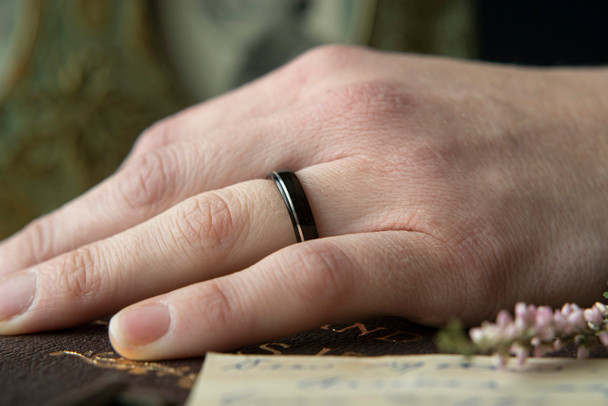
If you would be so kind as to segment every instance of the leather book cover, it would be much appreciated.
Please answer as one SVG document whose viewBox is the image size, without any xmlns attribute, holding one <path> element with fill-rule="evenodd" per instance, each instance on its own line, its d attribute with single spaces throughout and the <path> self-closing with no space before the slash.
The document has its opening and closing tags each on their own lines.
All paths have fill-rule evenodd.
<svg viewBox="0 0 608 406">
<path fill-rule="evenodd" d="M 108 338 L 106 321 L 97 321 L 88 325 L 66 330 L 18 336 L 0 337 L 0 377 L 1 387 L 0 406 L 17 405 L 117 405 L 180 405 L 184 403 L 202 365 L 203 358 L 154 362 L 131 361 L 121 357 L 113 351 Z M 380 318 L 364 322 L 328 325 L 306 332 L 244 347 L 233 352 L 248 354 L 277 354 L 362 356 L 367 355 L 410 354 L 432 353 L 437 351 L 433 341 L 436 330 L 417 325 L 400 318 Z"/>
</svg>

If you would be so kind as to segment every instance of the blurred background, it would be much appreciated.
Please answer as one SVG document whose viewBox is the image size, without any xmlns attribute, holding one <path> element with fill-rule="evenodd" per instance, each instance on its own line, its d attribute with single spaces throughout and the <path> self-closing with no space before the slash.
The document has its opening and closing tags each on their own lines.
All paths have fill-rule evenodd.
<svg viewBox="0 0 608 406">
<path fill-rule="evenodd" d="M 123 160 L 138 134 L 152 123 L 184 107 L 222 93 L 272 70 L 312 47 L 326 43 L 361 44 L 380 49 L 411 52 L 499 62 L 538 65 L 592 65 L 608 63 L 608 1 L 577 0 L 155 0 L 0 0 L 0 239 L 12 234 L 33 218 L 51 210 L 78 195 L 112 173 Z"/>
</svg>

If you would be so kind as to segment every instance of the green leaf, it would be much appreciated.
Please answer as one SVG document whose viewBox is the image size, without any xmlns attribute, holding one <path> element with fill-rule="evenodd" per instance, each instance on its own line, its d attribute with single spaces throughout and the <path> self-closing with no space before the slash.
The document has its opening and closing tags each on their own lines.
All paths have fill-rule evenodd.
<svg viewBox="0 0 608 406">
<path fill-rule="evenodd" d="M 457 320 L 452 320 L 444 328 L 439 331 L 435 339 L 435 342 L 439 350 L 442 352 L 456 353 L 461 354 L 468 358 L 477 353 L 477 349 L 474 343 L 469 338 L 464 329 L 462 324 Z"/>
</svg>

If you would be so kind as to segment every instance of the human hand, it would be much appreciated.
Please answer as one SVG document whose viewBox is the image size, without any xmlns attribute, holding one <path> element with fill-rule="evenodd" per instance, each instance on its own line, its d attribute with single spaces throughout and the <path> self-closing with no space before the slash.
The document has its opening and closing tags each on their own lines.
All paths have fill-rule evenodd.
<svg viewBox="0 0 608 406">
<path fill-rule="evenodd" d="M 18 334 L 71 326 L 123 309 L 111 320 L 110 337 L 117 352 L 134 359 L 153 359 L 195 356 L 210 350 L 224 350 L 338 321 L 382 315 L 398 315 L 424 324 L 439 325 L 454 317 L 473 324 L 518 301 L 557 305 L 565 301 L 590 302 L 600 294 L 605 283 L 608 254 L 608 109 L 606 73 L 601 70 L 527 69 L 376 52 L 358 48 L 326 47 L 315 50 L 252 84 L 163 120 L 144 133 L 118 172 L 77 200 L 34 222 L 0 245 L 0 334 Z M 298 173 L 311 205 L 321 238 L 297 244 L 285 205 L 273 181 L 263 179 L 270 171 L 286 167 Z"/>
</svg>

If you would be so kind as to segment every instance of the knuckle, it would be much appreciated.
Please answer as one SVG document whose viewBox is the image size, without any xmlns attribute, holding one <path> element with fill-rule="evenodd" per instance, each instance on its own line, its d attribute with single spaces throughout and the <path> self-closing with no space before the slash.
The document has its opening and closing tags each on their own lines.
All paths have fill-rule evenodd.
<svg viewBox="0 0 608 406">
<path fill-rule="evenodd" d="M 356 47 L 336 44 L 318 46 L 307 51 L 285 66 L 281 71 L 289 77 L 293 83 L 304 83 L 321 75 L 326 75 L 343 71 L 345 64 L 345 59 L 352 59 L 354 54 L 364 52 Z"/>
<path fill-rule="evenodd" d="M 203 285 L 205 287 L 198 293 L 198 297 L 194 297 L 195 303 L 200 303 L 201 316 L 206 323 L 205 324 L 211 326 L 218 331 L 230 331 L 235 324 L 236 311 L 235 310 L 238 302 L 235 301 L 235 297 L 225 285 L 221 284 L 214 280 L 210 280 Z"/>
<path fill-rule="evenodd" d="M 167 154 L 162 154 L 156 151 L 152 151 L 143 155 L 126 167 L 124 171 L 117 175 L 117 190 L 119 195 L 119 199 L 125 202 L 129 209 L 141 210 L 142 209 L 152 209 L 161 203 L 164 197 L 170 194 L 171 182 L 169 182 L 168 168 L 170 165 Z"/>
<path fill-rule="evenodd" d="M 286 262 L 288 271 L 297 273 L 301 282 L 299 286 L 299 292 L 304 302 L 327 308 L 340 305 L 347 302 L 348 297 L 352 294 L 355 284 L 354 278 L 355 274 L 355 267 L 348 257 L 340 248 L 330 244 L 318 245 L 304 246 L 300 249 L 292 250 Z"/>
<path fill-rule="evenodd" d="M 180 211 L 177 216 L 177 237 L 178 242 L 196 252 L 203 254 L 207 252 L 213 252 L 215 256 L 222 252 L 227 256 L 236 243 L 244 228 L 243 222 L 237 214 L 239 201 L 226 192 L 222 193 L 209 192 L 203 195 L 189 199 L 180 207 Z"/>
<path fill-rule="evenodd" d="M 403 89 L 401 85 L 390 81 L 373 79 L 344 85 L 327 91 L 319 109 L 318 114 L 331 116 L 322 119 L 337 120 L 348 119 L 350 123 L 358 129 L 372 127 L 376 129 L 380 123 L 386 126 L 387 121 L 399 119 L 401 122 L 415 111 L 417 102 L 415 95 Z"/>
<path fill-rule="evenodd" d="M 173 131 L 172 118 L 167 118 L 153 124 L 142 132 L 135 143 L 134 150 L 136 152 L 142 153 L 148 151 L 170 144 L 173 139 L 172 135 Z"/>
<path fill-rule="evenodd" d="M 329 44 L 317 46 L 305 52 L 298 60 L 309 63 L 315 66 L 318 66 L 343 67 L 342 60 L 356 52 L 360 52 L 359 48 L 351 46 L 338 44 Z"/>
<path fill-rule="evenodd" d="M 70 300 L 82 301 L 95 297 L 102 287 L 102 281 L 103 277 L 101 271 L 103 268 L 100 263 L 101 256 L 98 250 L 92 247 L 83 247 L 66 254 L 63 258 L 62 265 L 58 271 L 57 276 L 64 295 Z"/>
</svg>

